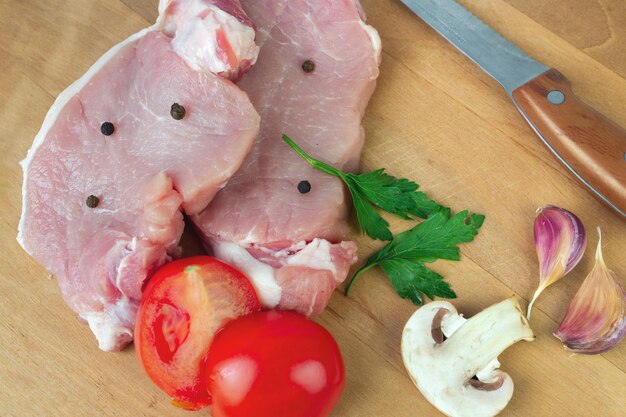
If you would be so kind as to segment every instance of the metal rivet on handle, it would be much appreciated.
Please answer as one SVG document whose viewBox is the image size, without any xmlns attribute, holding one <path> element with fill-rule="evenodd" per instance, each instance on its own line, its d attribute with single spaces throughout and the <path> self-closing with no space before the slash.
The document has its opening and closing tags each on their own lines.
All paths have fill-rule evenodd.
<svg viewBox="0 0 626 417">
<path fill-rule="evenodd" d="M 565 95 L 559 90 L 552 90 L 547 94 L 547 98 L 550 103 L 555 105 L 559 105 L 564 103 L 565 101 Z"/>
</svg>

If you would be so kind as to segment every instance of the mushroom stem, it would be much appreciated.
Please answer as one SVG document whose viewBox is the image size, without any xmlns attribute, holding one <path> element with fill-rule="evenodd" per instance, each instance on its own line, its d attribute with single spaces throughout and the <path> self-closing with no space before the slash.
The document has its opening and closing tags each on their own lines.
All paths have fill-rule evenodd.
<svg viewBox="0 0 626 417">
<path fill-rule="evenodd" d="M 511 297 L 484 310 L 473 317 L 465 323 L 447 339 L 446 343 L 442 345 L 443 355 L 456 355 L 458 365 L 462 366 L 464 378 L 469 379 L 481 370 L 487 367 L 490 362 L 510 346 L 521 340 L 534 340 L 534 335 L 515 298 Z"/>
</svg>

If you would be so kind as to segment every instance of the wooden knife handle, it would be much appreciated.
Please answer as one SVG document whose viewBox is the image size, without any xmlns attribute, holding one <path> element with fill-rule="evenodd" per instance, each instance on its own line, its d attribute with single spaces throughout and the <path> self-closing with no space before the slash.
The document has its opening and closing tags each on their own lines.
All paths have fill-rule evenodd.
<svg viewBox="0 0 626 417">
<path fill-rule="evenodd" d="M 578 99 L 571 89 L 570 82 L 556 69 L 551 69 L 513 91 L 512 96 L 519 109 L 552 152 L 602 201 L 626 218 L 626 131 L 594 109 Z"/>
</svg>

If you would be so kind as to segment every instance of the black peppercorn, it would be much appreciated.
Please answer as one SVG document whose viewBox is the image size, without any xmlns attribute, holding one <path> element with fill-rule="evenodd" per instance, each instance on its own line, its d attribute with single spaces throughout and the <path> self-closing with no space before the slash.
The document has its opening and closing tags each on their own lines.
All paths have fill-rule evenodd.
<svg viewBox="0 0 626 417">
<path fill-rule="evenodd" d="M 303 62 L 302 67 L 303 71 L 306 73 L 310 73 L 314 71 L 315 67 L 315 63 L 311 60 L 307 60 Z"/>
<path fill-rule="evenodd" d="M 114 125 L 110 122 L 103 122 L 101 126 L 101 133 L 106 136 L 109 136 L 113 134 L 115 130 L 115 129 Z"/>
<path fill-rule="evenodd" d="M 173 103 L 171 107 L 170 113 L 172 117 L 176 120 L 180 120 L 184 118 L 186 113 L 186 112 L 185 108 L 181 105 L 177 103 Z"/>
<path fill-rule="evenodd" d="M 96 208 L 99 204 L 99 198 L 93 195 L 91 195 L 87 197 L 86 202 L 87 207 L 92 208 Z"/>
<path fill-rule="evenodd" d="M 310 185 L 309 181 L 304 180 L 299 182 L 297 187 L 299 192 L 303 194 L 310 192 L 311 188 L 311 183 Z"/>
</svg>

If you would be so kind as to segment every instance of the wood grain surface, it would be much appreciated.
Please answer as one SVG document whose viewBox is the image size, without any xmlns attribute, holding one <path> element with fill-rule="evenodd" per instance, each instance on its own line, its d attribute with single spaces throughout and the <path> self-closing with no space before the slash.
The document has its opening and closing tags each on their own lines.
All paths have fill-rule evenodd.
<svg viewBox="0 0 626 417">
<path fill-rule="evenodd" d="M 476 241 L 462 246 L 462 262 L 437 262 L 432 267 L 447 277 L 460 297 L 453 303 L 468 316 L 514 293 L 526 303 L 537 285 L 538 267 L 532 243 L 532 224 L 536 208 L 548 203 L 565 207 L 578 214 L 590 231 L 589 246 L 596 246 L 595 226 L 603 227 L 605 260 L 626 285 L 626 224 L 598 202 L 569 175 L 531 131 L 499 85 L 471 63 L 396 0 L 362 0 L 369 22 L 379 30 L 384 45 L 380 80 L 364 120 L 367 138 L 361 165 L 364 171 L 384 166 L 393 174 L 414 179 L 434 198 L 456 210 L 467 208 L 488 216 Z M 15 241 L 21 203 L 21 172 L 19 165 L 55 97 L 113 45 L 155 20 L 157 0 L 0 0 L 0 188 L 0 417 L 56 416 L 190 416 L 194 414 L 174 408 L 142 372 L 131 348 L 116 354 L 100 352 L 91 333 L 64 304 L 55 281 Z M 475 14 L 547 66 L 556 67 L 570 79 L 578 96 L 620 125 L 626 127 L 626 5 L 623 0 L 463 0 Z M 502 416 L 623 416 L 626 403 L 626 342 L 610 353 L 594 356 L 569 355 L 553 336 L 567 305 L 594 262 L 590 247 L 578 267 L 566 278 L 546 290 L 536 304 L 531 324 L 538 339 L 513 346 L 501 356 L 502 367 L 515 379 L 515 394 Z M 349 298 L 337 292 L 319 321 L 332 332 L 343 350 L 347 368 L 347 386 L 333 417 L 384 417 L 439 416 L 412 385 L 401 362 L 400 339 L 403 325 L 416 308 L 408 301 L 398 298 L 383 273 L 371 271 L 356 284 Z M 356 234 L 362 260 L 380 246 Z M 409 223 L 389 217 L 395 232 L 408 228 Z"/>
</svg>

